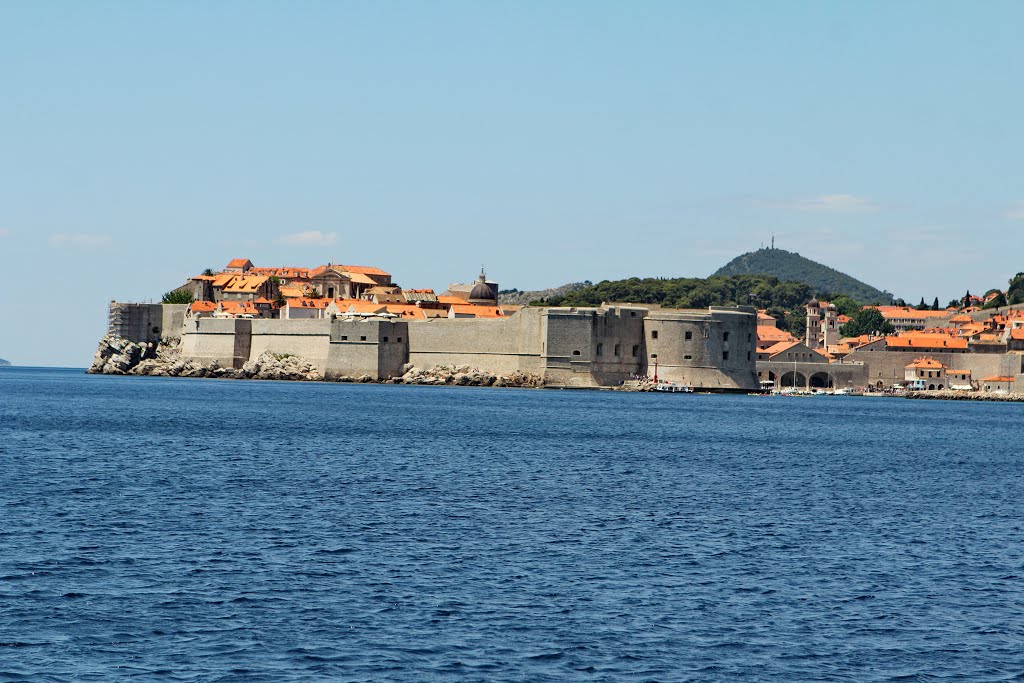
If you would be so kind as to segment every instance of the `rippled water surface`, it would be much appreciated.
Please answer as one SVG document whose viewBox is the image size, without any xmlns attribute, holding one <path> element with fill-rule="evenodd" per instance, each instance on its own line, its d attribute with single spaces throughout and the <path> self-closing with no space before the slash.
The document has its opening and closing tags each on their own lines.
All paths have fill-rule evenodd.
<svg viewBox="0 0 1024 683">
<path fill-rule="evenodd" d="M 1022 405 L 841 398 L 780 398 L 96 377 L 73 371 L 0 369 L 0 680 L 392 681 L 731 680 L 1024 680 L 1024 487 Z"/>
</svg>

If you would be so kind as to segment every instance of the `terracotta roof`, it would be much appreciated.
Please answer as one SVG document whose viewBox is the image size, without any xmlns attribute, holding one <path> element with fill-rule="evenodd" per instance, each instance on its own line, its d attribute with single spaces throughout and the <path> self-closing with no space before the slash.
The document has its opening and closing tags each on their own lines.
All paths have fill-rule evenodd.
<svg viewBox="0 0 1024 683">
<path fill-rule="evenodd" d="M 217 307 L 216 302 L 208 301 L 196 301 L 191 304 L 190 309 L 195 312 L 213 312 Z"/>
<path fill-rule="evenodd" d="M 909 307 L 889 306 L 869 306 L 868 308 L 875 308 L 881 312 L 884 318 L 919 318 L 921 319 L 933 317 L 947 317 L 950 313 L 945 310 L 934 311 L 930 310 L 917 310 Z"/>
<path fill-rule="evenodd" d="M 941 369 L 945 367 L 941 362 L 931 358 L 923 357 L 917 359 L 905 368 L 926 369 Z"/>
<path fill-rule="evenodd" d="M 351 273 L 357 273 L 367 275 L 390 276 L 391 274 L 378 268 L 373 267 L 350 265 L 345 265 L 341 268 Z"/>
<path fill-rule="evenodd" d="M 943 335 L 920 333 L 922 334 L 906 334 L 888 337 L 886 339 L 887 348 L 908 350 L 917 348 L 940 349 L 967 349 L 967 339 L 952 337 L 948 335 Z"/>
<path fill-rule="evenodd" d="M 786 341 L 780 342 L 764 350 L 762 353 L 766 353 L 772 356 L 777 355 L 801 343 L 801 342 L 793 340 L 795 341 Z"/>
<path fill-rule="evenodd" d="M 979 380 L 982 382 L 1014 382 L 1016 378 L 1007 376 L 993 376 Z"/>
<path fill-rule="evenodd" d="M 478 318 L 501 318 L 506 316 L 499 307 L 471 304 L 456 304 L 451 306 L 451 309 L 454 313 L 464 315 L 471 314 Z"/>
<path fill-rule="evenodd" d="M 254 293 L 270 279 L 266 276 L 261 276 L 235 275 L 232 281 L 224 287 L 224 292 Z"/>
<path fill-rule="evenodd" d="M 250 259 L 245 259 L 238 258 L 230 260 L 226 267 L 233 268 L 244 268 L 247 264 L 251 264 Z"/>
<path fill-rule="evenodd" d="M 758 341 L 773 341 L 777 342 L 786 341 L 796 341 L 796 338 L 789 332 L 773 326 L 759 325 L 758 324 L 756 334 Z"/>
<path fill-rule="evenodd" d="M 288 308 L 301 308 L 324 309 L 334 301 L 334 299 L 328 298 L 294 298 L 287 301 Z"/>
</svg>

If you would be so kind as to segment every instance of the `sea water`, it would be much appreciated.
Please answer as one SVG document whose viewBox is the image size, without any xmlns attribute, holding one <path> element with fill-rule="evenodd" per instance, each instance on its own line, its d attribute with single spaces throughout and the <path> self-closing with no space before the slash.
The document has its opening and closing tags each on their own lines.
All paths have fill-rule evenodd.
<svg viewBox="0 0 1024 683">
<path fill-rule="evenodd" d="M 367 681 L 1020 680 L 1024 674 L 1024 405 L 843 397 L 785 398 L 85 376 L 81 371 L 0 369 L 0 680 Z"/>
</svg>

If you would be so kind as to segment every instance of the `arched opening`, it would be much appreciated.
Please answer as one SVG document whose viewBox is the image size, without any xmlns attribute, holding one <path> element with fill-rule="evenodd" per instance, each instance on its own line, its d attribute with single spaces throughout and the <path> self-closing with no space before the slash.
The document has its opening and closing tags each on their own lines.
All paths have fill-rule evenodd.
<svg viewBox="0 0 1024 683">
<path fill-rule="evenodd" d="M 943 390 L 943 384 L 939 384 L 937 388 L 939 389 L 937 390 Z"/>
<path fill-rule="evenodd" d="M 779 385 L 781 388 L 790 387 L 802 388 L 807 386 L 806 376 L 799 372 L 790 371 L 782 375 Z"/>
<path fill-rule="evenodd" d="M 933 384 L 929 384 L 928 389 L 931 390 L 935 390 L 935 385 Z"/>
<path fill-rule="evenodd" d="M 876 386 L 876 388 L 880 390 L 883 389 L 884 385 L 885 384 L 881 381 L 878 381 L 875 386 Z"/>
<path fill-rule="evenodd" d="M 812 388 L 833 388 L 833 379 L 827 372 L 819 372 L 811 375 L 809 385 Z"/>
</svg>

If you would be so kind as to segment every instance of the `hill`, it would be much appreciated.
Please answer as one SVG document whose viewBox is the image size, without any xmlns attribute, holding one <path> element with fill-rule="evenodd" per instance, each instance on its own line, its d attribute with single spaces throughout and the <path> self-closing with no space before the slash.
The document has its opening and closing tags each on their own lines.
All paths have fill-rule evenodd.
<svg viewBox="0 0 1024 683">
<path fill-rule="evenodd" d="M 771 275 L 784 281 L 801 282 L 810 286 L 816 294 L 829 297 L 840 295 L 846 295 L 864 304 L 887 304 L 892 302 L 894 296 L 886 291 L 880 290 L 839 271 L 804 257 L 797 253 L 775 248 L 764 248 L 740 255 L 718 270 L 712 276 L 731 276 L 755 274 Z"/>
<path fill-rule="evenodd" d="M 10 362 L 4 359 L 0 358 L 0 367 L 7 367 L 12 365 Z"/>
<path fill-rule="evenodd" d="M 562 295 L 591 286 L 591 281 L 576 283 L 570 283 L 556 287 L 540 290 L 526 290 L 512 289 L 500 291 L 498 299 L 500 304 L 513 305 L 529 305 L 532 301 L 545 300 Z"/>
</svg>

